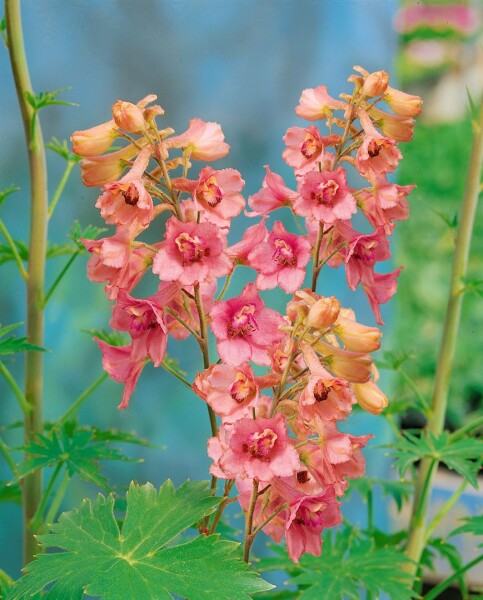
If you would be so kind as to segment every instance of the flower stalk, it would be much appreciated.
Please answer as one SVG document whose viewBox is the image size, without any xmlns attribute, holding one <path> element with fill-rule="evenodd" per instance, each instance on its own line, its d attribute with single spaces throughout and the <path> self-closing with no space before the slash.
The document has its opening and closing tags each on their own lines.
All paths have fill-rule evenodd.
<svg viewBox="0 0 483 600">
<path fill-rule="evenodd" d="M 31 189 L 28 277 L 26 282 L 27 308 L 26 334 L 30 343 L 39 346 L 43 346 L 44 328 L 44 315 L 43 304 L 45 281 L 45 260 L 47 241 L 48 204 L 47 187 L 47 176 L 44 144 L 38 116 L 26 100 L 26 94 L 33 94 L 24 46 L 20 4 L 20 0 L 5 0 L 5 14 L 8 37 L 8 46 L 12 70 L 24 127 L 28 155 Z M 43 429 L 42 408 L 43 384 L 43 353 L 34 351 L 26 351 L 24 376 L 25 386 L 25 399 L 33 409 L 25 415 L 25 443 L 28 444 L 33 437 Z M 34 533 L 28 525 L 35 514 L 42 497 L 42 470 L 38 470 L 26 477 L 23 483 L 24 563 L 30 562 L 39 548 Z"/>
<path fill-rule="evenodd" d="M 428 430 L 437 437 L 443 431 L 446 412 L 449 386 L 461 315 L 462 303 L 465 289 L 464 282 L 466 275 L 473 228 L 480 189 L 480 178 L 483 159 L 483 102 L 482 100 L 475 128 L 475 134 L 471 154 L 469 169 L 457 235 L 452 270 L 449 295 L 443 332 L 436 370 L 430 415 L 428 421 Z M 438 462 L 431 457 L 422 461 L 416 485 L 406 554 L 414 563 L 407 569 L 414 576 L 426 542 L 427 516 L 432 485 Z"/>
</svg>

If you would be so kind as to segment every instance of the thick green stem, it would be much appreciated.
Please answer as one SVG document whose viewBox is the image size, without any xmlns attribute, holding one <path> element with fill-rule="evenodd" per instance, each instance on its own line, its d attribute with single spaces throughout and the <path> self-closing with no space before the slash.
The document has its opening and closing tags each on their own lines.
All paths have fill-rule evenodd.
<svg viewBox="0 0 483 600">
<path fill-rule="evenodd" d="M 44 325 L 44 315 L 42 305 L 44 295 L 45 261 L 47 241 L 48 202 L 47 189 L 47 176 L 44 143 L 38 117 L 35 117 L 35 125 L 32 132 L 30 127 L 34 114 L 25 97 L 26 92 L 33 94 L 24 46 L 20 4 L 20 0 L 5 0 L 5 14 L 11 65 L 24 127 L 28 154 L 31 190 L 29 252 L 27 288 L 27 337 L 30 343 L 43 347 Z M 33 436 L 43 428 L 42 407 L 43 385 L 43 352 L 28 351 L 25 358 L 25 399 L 33 408 L 25 417 L 25 443 L 29 443 Z M 24 479 L 23 486 L 24 552 L 24 563 L 30 562 L 38 548 L 37 542 L 28 525 L 35 513 L 42 496 L 42 471 L 39 469 Z"/>
<path fill-rule="evenodd" d="M 480 177 L 483 158 L 483 99 L 480 108 L 472 149 L 465 193 L 459 223 L 452 269 L 449 297 L 439 355 L 436 370 L 434 388 L 428 426 L 430 432 L 437 436 L 443 431 L 447 405 L 448 391 L 460 320 L 465 280 L 473 228 L 480 189 Z M 406 569 L 414 576 L 426 541 L 426 523 L 433 478 L 439 464 L 432 459 L 423 459 L 416 484 L 406 555 L 415 563 Z"/>
</svg>

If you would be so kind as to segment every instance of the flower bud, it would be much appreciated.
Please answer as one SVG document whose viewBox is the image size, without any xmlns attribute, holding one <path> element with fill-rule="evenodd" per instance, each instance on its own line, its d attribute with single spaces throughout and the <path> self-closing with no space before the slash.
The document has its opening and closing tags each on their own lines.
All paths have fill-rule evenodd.
<svg viewBox="0 0 483 600">
<path fill-rule="evenodd" d="M 388 404 L 388 400 L 384 393 L 380 389 L 372 380 L 370 380 L 364 383 L 357 383 L 353 385 L 353 388 L 357 398 L 358 404 L 366 411 L 375 415 L 379 414 Z"/>
<path fill-rule="evenodd" d="M 121 129 L 127 132 L 133 133 L 137 133 L 143 130 L 145 126 L 145 122 L 143 112 L 138 106 L 130 102 L 119 100 L 112 105 L 112 112 L 115 123 Z"/>
<path fill-rule="evenodd" d="M 286 313 L 291 322 L 294 323 L 300 318 L 305 319 L 309 312 L 310 306 L 314 301 L 315 294 L 309 290 L 299 290 L 294 293 L 293 298 L 287 305 Z"/>
<path fill-rule="evenodd" d="M 314 346 L 315 350 L 323 357 L 323 360 L 328 366 L 334 375 L 353 383 L 360 383 L 367 382 L 370 378 L 371 373 L 372 359 L 369 354 L 360 352 L 354 352 L 335 347 L 320 340 Z"/>
<path fill-rule="evenodd" d="M 421 97 L 415 95 L 411 95 L 388 86 L 386 93 L 384 95 L 384 100 L 397 115 L 407 117 L 413 117 L 417 115 L 421 112 L 421 106 L 423 101 Z"/>
<path fill-rule="evenodd" d="M 362 92 L 365 96 L 370 98 L 378 96 L 384 93 L 387 89 L 390 77 L 386 71 L 383 70 L 371 73 L 365 80 L 362 88 Z"/>
<path fill-rule="evenodd" d="M 74 132 L 71 137 L 72 145 L 72 151 L 76 154 L 84 157 L 97 156 L 108 150 L 114 140 L 117 136 L 117 128 L 114 119 L 104 123 L 88 129 Z"/>
<path fill-rule="evenodd" d="M 340 339 L 345 346 L 350 350 L 358 352 L 371 352 L 377 350 L 380 346 L 380 340 L 382 333 L 378 328 L 366 326 L 359 323 L 354 320 L 339 314 L 333 331 Z"/>
<path fill-rule="evenodd" d="M 326 329 L 332 325 L 336 320 L 339 314 L 340 306 L 340 302 L 333 296 L 329 297 L 322 297 L 316 301 L 310 308 L 307 319 L 307 324 L 311 326 L 312 328 L 322 330 Z"/>
</svg>

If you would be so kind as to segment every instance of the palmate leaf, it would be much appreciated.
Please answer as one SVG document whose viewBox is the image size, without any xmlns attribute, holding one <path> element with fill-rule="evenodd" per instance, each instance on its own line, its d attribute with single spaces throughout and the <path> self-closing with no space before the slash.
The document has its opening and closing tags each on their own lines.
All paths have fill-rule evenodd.
<svg viewBox="0 0 483 600">
<path fill-rule="evenodd" d="M 403 503 L 409 500 L 413 491 L 413 487 L 410 482 L 403 480 L 394 480 L 366 477 L 351 480 L 349 490 L 350 494 L 354 489 L 358 490 L 362 498 L 366 498 L 368 492 L 373 490 L 376 487 L 381 488 L 383 498 L 389 497 L 393 498 L 399 511 L 401 510 Z"/>
<path fill-rule="evenodd" d="M 18 476 L 14 481 L 21 479 L 37 469 L 58 464 L 65 464 L 70 476 L 77 474 L 83 479 L 93 483 L 104 489 L 110 490 L 106 480 L 100 473 L 99 460 L 114 460 L 133 461 L 111 445 L 108 439 L 103 439 L 99 436 L 98 431 L 87 427 L 75 427 L 70 423 L 66 423 L 59 429 L 55 427 L 45 434 L 38 434 L 31 443 L 24 447 L 25 453 L 29 455 L 28 459 L 21 463 L 18 468 Z"/>
<path fill-rule="evenodd" d="M 410 562 L 399 549 L 391 547 L 376 547 L 372 540 L 360 538 L 358 533 L 350 526 L 335 534 L 329 531 L 324 534 L 324 543 L 321 556 L 317 557 L 306 554 L 302 556 L 298 565 L 292 564 L 285 552 L 283 557 L 281 549 L 276 549 L 276 556 L 261 560 L 258 566 L 261 571 L 286 570 L 291 577 L 288 583 L 299 586 L 299 592 L 292 592 L 292 598 L 299 600 L 346 600 L 360 600 L 362 591 L 369 591 L 376 599 L 383 591 L 393 600 L 411 600 L 418 596 L 412 589 L 412 577 L 403 571 L 403 566 Z"/>
<path fill-rule="evenodd" d="M 383 591 L 393 600 L 410 600 L 418 596 L 412 589 L 412 577 L 403 571 L 403 565 L 409 561 L 401 552 L 393 548 L 376 548 L 370 540 L 355 540 L 352 532 L 349 528 L 335 536 L 328 534 L 324 538 L 323 559 L 307 555 L 301 561 L 302 573 L 289 582 L 309 587 L 301 591 L 299 596 L 300 600 L 318 600 L 322 598 L 360 600 L 360 590 L 366 590 L 377 598 Z"/>
<path fill-rule="evenodd" d="M 25 351 L 46 351 L 46 349 L 29 343 L 26 337 L 19 337 L 11 336 L 5 338 L 6 335 L 23 324 L 20 321 L 19 323 L 11 324 L 0 328 L 0 338 L 4 338 L 6 339 L 0 339 L 0 356 L 4 356 Z"/>
<path fill-rule="evenodd" d="M 451 441 L 449 432 L 444 432 L 437 437 L 429 432 L 419 435 L 407 430 L 404 435 L 392 449 L 391 453 L 396 459 L 395 464 L 402 477 L 411 465 L 424 458 L 431 458 L 443 462 L 449 468 L 458 472 L 476 489 L 478 488 L 477 477 L 483 454 L 483 440 L 471 437 Z"/>
<path fill-rule="evenodd" d="M 463 533 L 471 533 L 479 536 L 483 536 L 483 515 L 475 515 L 477 516 L 468 517 L 461 519 L 465 524 L 459 527 L 451 532 L 451 536 L 457 535 Z"/>
<path fill-rule="evenodd" d="M 158 491 L 150 484 L 141 486 L 131 483 L 127 495 L 127 511 L 120 530 L 113 511 L 114 497 L 99 495 L 95 501 L 84 500 L 79 509 L 62 514 L 50 533 L 38 538 L 47 551 L 24 568 L 27 574 L 18 581 L 7 600 L 23 600 L 53 584 L 48 596 L 60 600 L 71 600 L 83 597 L 83 593 L 106 600 L 133 598 L 137 600 L 172 600 L 173 593 L 189 600 L 248 600 L 253 593 L 270 589 L 271 585 L 264 581 L 243 562 L 232 556 L 239 544 L 220 540 L 217 535 L 201 536 L 181 545 L 167 545 L 191 525 L 213 512 L 221 499 L 213 497 L 206 482 L 186 483 L 176 490 L 168 479 Z M 48 553 L 49 548 L 61 548 L 63 552 Z"/>
</svg>

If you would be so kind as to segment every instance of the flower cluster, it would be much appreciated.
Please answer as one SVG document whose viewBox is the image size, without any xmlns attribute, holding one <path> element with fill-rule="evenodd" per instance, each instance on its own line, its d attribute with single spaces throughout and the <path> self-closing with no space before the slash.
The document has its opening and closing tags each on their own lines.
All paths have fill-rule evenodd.
<svg viewBox="0 0 483 600">
<path fill-rule="evenodd" d="M 315 124 L 287 130 L 283 159 L 294 169 L 294 190 L 267 167 L 262 189 L 248 199 L 249 216 L 262 216 L 259 222 L 247 229 L 238 243 L 227 243 L 232 220 L 245 209 L 244 181 L 237 169 L 202 166 L 197 176 L 187 177 L 194 161 L 211 162 L 227 155 L 229 147 L 218 124 L 195 119 L 181 136 L 169 128 L 159 129 L 155 120 L 165 112 L 150 95 L 136 104 L 119 100 L 113 105 L 111 121 L 72 135 L 74 152 L 82 156 L 82 174 L 85 185 L 103 187 L 96 204 L 107 224 L 116 226 L 113 235 L 99 240 L 82 240 L 89 253 L 88 276 L 92 281 L 104 283 L 108 299 L 115 302 L 110 326 L 131 336 L 131 344 L 115 347 L 98 338 L 105 370 L 125 387 L 120 408 L 125 408 L 146 362 L 162 365 L 169 337 L 179 340 L 194 335 L 203 354 L 204 370 L 196 375 L 192 390 L 209 406 L 213 434 L 208 443 L 212 477 L 226 480 L 225 497 L 236 483 L 239 502 L 247 514 L 246 548 L 261 529 L 278 541 L 285 536 L 290 557 L 297 562 L 303 552 L 320 554 L 322 529 L 341 523 L 339 500 L 351 478 L 363 476 L 365 465 L 361 450 L 371 437 L 341 433 L 336 425 L 347 418 L 355 404 L 377 415 L 388 402 L 376 383 L 377 373 L 370 354 L 380 347 L 381 330 L 358 323 L 352 310 L 341 308 L 338 299 L 316 294 L 317 279 L 323 265 L 345 267 L 349 288 L 362 285 L 380 324 L 379 305 L 394 295 L 398 270 L 383 274 L 374 271 L 375 264 L 390 257 L 389 240 L 397 221 L 408 217 L 407 196 L 412 187 L 393 184 L 387 178 L 402 157 L 397 142 L 410 140 L 421 100 L 390 87 L 387 72 L 370 73 L 357 66 L 353 94 L 332 99 L 324 86 L 303 91 L 296 114 L 309 121 L 325 120 L 328 130 L 324 136 Z M 254 270 L 254 278 L 237 297 L 224 299 L 234 270 L 242 265 Z M 265 306 L 259 292 L 278 287 L 290 295 L 285 315 Z M 148 271 L 160 280 L 154 295 L 137 299 L 130 294 Z M 141 240 L 142 234 L 162 212 L 166 218 L 163 238 L 153 244 Z M 281 219 L 267 227 L 270 212 L 288 206 L 301 233 L 291 233 Z M 351 219 L 360 209 L 375 231 L 363 234 L 352 227 Z M 355 168 L 365 182 L 358 190 L 350 185 L 346 167 Z M 213 361 L 209 354 L 210 329 L 216 341 L 218 357 Z M 303 287 L 311 264 L 312 287 Z M 383 100 L 395 114 L 375 107 Z M 120 149 L 109 151 L 114 140 L 125 143 Z M 220 278 L 226 278 L 220 292 Z"/>
</svg>

